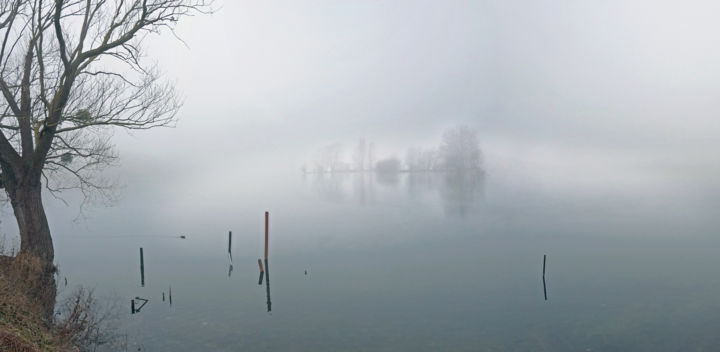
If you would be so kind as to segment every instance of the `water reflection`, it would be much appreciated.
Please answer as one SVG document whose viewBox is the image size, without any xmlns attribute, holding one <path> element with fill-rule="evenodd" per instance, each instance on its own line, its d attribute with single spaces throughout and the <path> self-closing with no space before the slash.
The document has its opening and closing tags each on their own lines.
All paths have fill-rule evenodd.
<svg viewBox="0 0 720 352">
<path fill-rule="evenodd" d="M 265 271 L 266 281 L 265 279 L 266 284 L 266 288 L 267 308 L 267 312 L 271 312 L 271 307 L 272 303 L 271 302 L 270 291 L 270 287 L 269 268 L 268 261 L 269 260 L 265 259 Z"/>
<path fill-rule="evenodd" d="M 484 198 L 484 182 L 485 176 L 483 172 L 449 172 L 443 174 L 444 181 L 440 188 L 440 192 L 446 214 L 457 215 L 463 217 L 470 214 L 478 200 Z"/>
<path fill-rule="evenodd" d="M 263 265 L 261 259 L 258 259 L 258 263 L 260 274 L 258 282 L 258 285 L 262 285 L 263 280 L 265 272 L 264 271 Z"/>
<path fill-rule="evenodd" d="M 330 201 L 343 201 L 346 196 L 344 191 L 342 189 L 343 182 L 351 175 L 347 174 L 313 174 L 311 175 L 303 175 L 305 181 L 309 180 L 315 193 L 322 199 Z"/>
<path fill-rule="evenodd" d="M 229 260 L 228 277 L 232 277 L 231 276 L 233 269 L 232 247 L 232 231 L 229 231 L 228 238 L 228 252 Z"/>
<path fill-rule="evenodd" d="M 419 201 L 427 197 L 439 197 L 446 215 L 465 217 L 470 215 L 480 201 L 484 198 L 485 178 L 484 172 L 478 171 L 468 171 L 466 172 L 427 172 L 353 173 L 315 174 L 302 176 L 304 180 L 318 197 L 326 201 L 339 202 L 353 201 L 363 205 L 374 203 L 386 190 L 395 191 L 406 190 L 410 199 Z"/>
<path fill-rule="evenodd" d="M 400 181 L 400 174 L 396 172 L 377 172 L 376 175 L 376 180 L 378 184 L 385 186 L 395 187 L 399 185 Z"/>
<path fill-rule="evenodd" d="M 365 173 L 359 173 L 348 176 L 351 177 L 352 181 L 353 196 L 356 200 L 360 204 L 364 205 L 368 203 L 372 203 L 375 199 L 375 195 L 374 182 L 371 174 Z"/>
</svg>

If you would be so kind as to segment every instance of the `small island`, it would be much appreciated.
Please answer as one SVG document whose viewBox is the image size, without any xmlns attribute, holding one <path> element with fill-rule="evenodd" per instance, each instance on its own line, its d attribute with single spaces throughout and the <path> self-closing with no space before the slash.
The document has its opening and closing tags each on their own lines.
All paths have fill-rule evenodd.
<svg viewBox="0 0 720 352">
<path fill-rule="evenodd" d="M 412 147 L 406 151 L 404 161 L 396 156 L 389 156 L 376 160 L 374 143 L 366 143 L 365 139 L 360 139 L 357 143 L 352 154 L 352 161 L 343 161 L 343 146 L 338 143 L 328 145 L 315 152 L 311 166 L 305 164 L 300 168 L 303 174 L 367 173 L 372 172 L 383 174 L 440 172 L 445 173 L 484 173 L 482 158 L 482 153 L 479 143 L 477 131 L 466 126 L 461 126 L 445 130 L 439 146 L 434 148 L 424 148 Z"/>
</svg>

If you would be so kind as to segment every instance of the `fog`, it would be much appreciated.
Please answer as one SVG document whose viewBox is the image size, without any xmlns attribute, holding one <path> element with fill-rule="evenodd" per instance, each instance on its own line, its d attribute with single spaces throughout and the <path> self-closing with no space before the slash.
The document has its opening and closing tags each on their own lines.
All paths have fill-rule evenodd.
<svg viewBox="0 0 720 352">
<path fill-rule="evenodd" d="M 375 141 L 381 153 L 402 155 L 408 146 L 435 144 L 444 128 L 462 123 L 478 129 L 488 162 L 516 157 L 551 164 L 567 160 L 620 168 L 630 165 L 665 168 L 718 167 L 713 151 L 718 143 L 717 101 L 714 94 L 720 81 L 717 63 L 720 52 L 713 34 L 718 28 L 712 15 L 720 6 L 710 1 L 685 3 L 637 1 L 614 1 L 598 3 L 565 1 L 542 4 L 526 1 L 456 1 L 446 3 L 409 1 L 356 3 L 282 2 L 272 5 L 256 2 L 224 2 L 213 16 L 193 18 L 182 24 L 177 34 L 187 42 L 188 48 L 166 36 L 152 42 L 148 52 L 186 95 L 177 130 L 138 134 L 136 139 L 117 138 L 125 159 L 155 148 L 158 158 L 168 162 L 204 159 L 202 170 L 234 164 L 244 170 L 273 171 L 275 166 L 296 169 L 315 148 L 337 141 L 350 147 L 360 137 Z"/>
<path fill-rule="evenodd" d="M 700 194 L 717 187 L 719 132 L 720 47 L 716 17 L 720 4 L 710 1 L 671 2 L 667 1 L 540 2 L 526 1 L 410 1 L 358 2 L 286 1 L 218 1 L 215 14 L 190 18 L 180 24 L 177 33 L 184 43 L 167 34 L 147 39 L 147 53 L 185 96 L 176 128 L 133 132 L 116 131 L 114 139 L 120 153 L 120 164 L 106 172 L 120 183 L 112 209 L 97 205 L 86 208 L 85 216 L 102 219 L 102 223 L 70 222 L 78 214 L 79 196 L 68 194 L 69 207 L 47 196 L 50 224 L 61 232 L 89 233 L 132 217 L 138 228 L 152 217 L 171 222 L 205 210 L 225 209 L 239 199 L 258 199 L 255 208 L 269 207 L 283 197 L 264 197 L 273 180 L 295 174 L 300 178 L 300 168 L 318 148 L 333 142 L 344 144 L 347 158 L 359 137 L 375 142 L 379 156 L 403 156 L 407 148 L 436 146 L 444 129 L 464 124 L 478 131 L 487 173 L 529 185 L 561 185 L 579 193 L 622 185 L 648 193 L 672 189 Z M 14 220 L 7 206 L 2 220 L 2 233 L 13 233 Z M 288 191 L 274 188 L 273 195 Z M 260 211 L 248 206 L 241 211 Z"/>
</svg>

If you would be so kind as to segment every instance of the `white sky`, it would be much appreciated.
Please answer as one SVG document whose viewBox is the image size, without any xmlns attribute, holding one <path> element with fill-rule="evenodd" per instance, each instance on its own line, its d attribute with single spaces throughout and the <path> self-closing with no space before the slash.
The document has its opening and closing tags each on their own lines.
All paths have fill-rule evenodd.
<svg viewBox="0 0 720 352">
<path fill-rule="evenodd" d="M 486 154 L 494 155 L 493 145 L 515 144 L 518 149 L 540 147 L 575 153 L 583 151 L 675 163 L 717 164 L 713 149 L 718 146 L 720 101 L 716 97 L 720 83 L 720 47 L 716 17 L 720 4 L 714 2 L 624 1 L 558 1 L 540 3 L 532 1 L 276 1 L 223 1 L 214 15 L 184 19 L 177 32 L 189 45 L 188 49 L 168 35 L 148 41 L 148 57 L 156 61 L 186 97 L 177 130 L 140 132 L 130 142 L 119 133 L 118 145 L 125 156 L 152 151 L 164 159 L 230 158 L 256 169 L 258 159 L 272 158 L 297 168 L 317 146 L 339 141 L 350 147 L 360 136 L 376 142 L 382 151 L 402 155 L 409 145 L 434 145 L 444 127 L 466 123 L 480 130 Z"/>
</svg>

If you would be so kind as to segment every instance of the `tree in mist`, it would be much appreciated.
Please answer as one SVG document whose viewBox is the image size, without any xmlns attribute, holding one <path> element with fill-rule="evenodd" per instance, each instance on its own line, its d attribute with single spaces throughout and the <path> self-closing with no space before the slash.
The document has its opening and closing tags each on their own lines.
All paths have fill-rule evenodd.
<svg viewBox="0 0 720 352">
<path fill-rule="evenodd" d="M 342 146 L 338 143 L 333 143 L 325 146 L 316 152 L 314 158 L 314 171 L 317 173 L 324 173 L 329 172 L 338 171 L 340 167 L 342 162 L 340 158 L 342 150 Z"/>
<path fill-rule="evenodd" d="M 442 168 L 447 171 L 474 171 L 481 170 L 482 166 L 482 153 L 479 146 L 477 132 L 465 126 L 455 128 L 446 130 L 443 135 L 441 144 L 438 150 L 438 157 Z"/>
<path fill-rule="evenodd" d="M 407 150 L 405 162 L 408 171 L 431 171 L 437 168 L 437 164 L 437 153 L 434 149 L 411 148 Z"/>
<path fill-rule="evenodd" d="M 400 171 L 400 160 L 394 157 L 390 157 L 377 161 L 375 168 L 376 172 L 381 173 L 396 173 Z"/>
<path fill-rule="evenodd" d="M 376 164 L 375 161 L 375 146 L 374 142 L 370 142 L 368 147 L 366 164 L 367 164 L 370 170 L 374 169 Z"/>
<path fill-rule="evenodd" d="M 178 20 L 186 16 L 210 11 L 210 0 L 54 0 L 0 0 L 0 112 L 0 179 L 10 201 L 19 228 L 20 251 L 43 259 L 50 269 L 54 256 L 52 240 L 41 197 L 43 185 L 52 193 L 78 187 L 83 193 L 104 189 L 105 185 L 92 177 L 93 173 L 116 158 L 110 140 L 110 128 L 145 129 L 172 124 L 180 103 L 172 86 L 160 80 L 157 68 L 144 62 L 141 44 L 148 35 L 166 29 L 172 31 Z"/>
<path fill-rule="evenodd" d="M 362 171 L 366 169 L 367 150 L 365 141 L 362 137 L 358 142 L 353 155 L 353 164 L 354 170 L 358 171 Z"/>
</svg>

